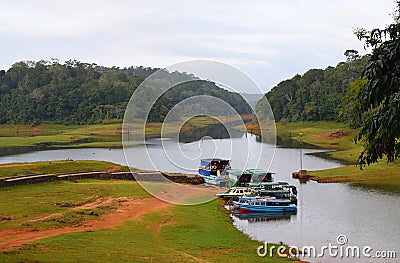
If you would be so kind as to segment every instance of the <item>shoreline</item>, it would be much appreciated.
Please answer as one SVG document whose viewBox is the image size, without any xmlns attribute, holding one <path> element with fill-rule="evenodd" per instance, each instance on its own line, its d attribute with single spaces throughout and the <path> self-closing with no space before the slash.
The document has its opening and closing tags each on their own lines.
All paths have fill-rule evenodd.
<svg viewBox="0 0 400 263">
<path fill-rule="evenodd" d="M 344 123 L 320 121 L 321 122 L 300 122 L 276 123 L 277 136 L 282 136 L 294 140 L 301 140 L 302 142 L 330 151 L 312 154 L 320 157 L 338 161 L 344 166 L 337 168 L 314 171 L 308 171 L 311 176 L 309 179 L 320 183 L 344 183 L 359 187 L 387 192 L 396 194 L 400 194 L 400 177 L 396 175 L 400 174 L 400 164 L 396 163 L 397 162 L 388 164 L 386 160 L 380 160 L 379 163 L 372 164 L 360 170 L 360 167 L 356 166 L 356 159 L 362 150 L 362 146 L 354 143 L 353 139 L 359 130 L 348 128 Z M 255 127 L 250 125 L 250 130 L 256 135 L 260 134 Z M 303 134 L 300 139 L 299 133 Z"/>
<path fill-rule="evenodd" d="M 109 262 L 117 262 L 149 261 L 153 260 L 165 262 L 179 261 L 214 262 L 242 262 L 246 261 L 257 262 L 293 262 L 293 259 L 274 257 L 262 258 L 257 255 L 256 250 L 262 243 L 255 241 L 234 227 L 231 219 L 222 205 L 222 201 L 216 200 L 194 206 L 168 204 L 152 197 L 136 182 L 123 180 L 110 180 L 84 179 L 76 181 L 61 181 L 12 187 L 0 191 L 0 195 L 9 197 L 2 204 L 3 218 L 0 222 L 0 258 L 11 262 L 40 261 L 62 262 L 88 258 L 89 251 L 91 260 L 100 261 L 105 259 Z M 146 200 L 153 200 L 150 204 Z"/>
</svg>

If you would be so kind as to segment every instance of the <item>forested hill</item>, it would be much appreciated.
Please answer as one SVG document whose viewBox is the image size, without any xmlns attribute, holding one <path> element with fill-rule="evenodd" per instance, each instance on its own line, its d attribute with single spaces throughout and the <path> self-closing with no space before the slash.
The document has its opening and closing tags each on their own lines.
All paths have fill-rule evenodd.
<svg viewBox="0 0 400 263">
<path fill-rule="evenodd" d="M 368 60 L 368 55 L 361 58 L 350 59 L 346 62 L 341 62 L 335 67 L 329 67 L 325 69 L 312 69 L 308 71 L 303 75 L 297 75 L 290 79 L 281 82 L 265 94 L 271 106 L 276 120 L 293 121 L 308 121 L 331 120 L 343 120 L 344 117 L 342 113 L 347 111 L 348 103 L 347 99 L 349 90 L 349 84 L 354 81 L 360 78 L 363 70 Z M 257 103 L 256 108 L 265 107 L 263 99 Z"/>
<path fill-rule="evenodd" d="M 0 70 L 0 123 L 25 124 L 36 124 L 46 121 L 67 124 L 83 124 L 100 122 L 104 119 L 123 119 L 125 108 L 132 94 L 144 79 L 159 69 L 154 68 L 136 67 L 122 68 L 114 67 L 110 68 L 71 60 L 62 64 L 55 60 L 50 61 L 28 62 L 16 62 L 8 71 Z M 184 91 L 181 87 L 169 90 L 165 96 L 161 97 L 154 106 L 149 121 L 161 121 L 172 107 L 177 103 L 189 97 L 199 95 L 209 95 L 221 98 L 242 114 L 251 113 L 251 109 L 239 94 L 230 92 L 220 88 L 210 81 L 194 81 L 184 85 Z M 166 79 L 160 79 L 158 83 L 164 83 L 170 79 L 197 79 L 193 76 L 177 72 L 161 74 Z"/>
</svg>

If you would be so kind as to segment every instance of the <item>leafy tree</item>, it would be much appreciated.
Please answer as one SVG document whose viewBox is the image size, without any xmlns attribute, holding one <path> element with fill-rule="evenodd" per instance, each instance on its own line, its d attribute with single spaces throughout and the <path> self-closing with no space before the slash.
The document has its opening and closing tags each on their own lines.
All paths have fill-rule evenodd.
<svg viewBox="0 0 400 263">
<path fill-rule="evenodd" d="M 361 107 L 361 102 L 360 98 L 362 89 L 367 82 L 366 78 L 360 78 L 351 83 L 350 83 L 349 87 L 345 95 L 342 99 L 342 106 L 339 115 L 340 120 L 348 123 L 351 128 L 360 128 L 364 122 L 365 118 L 365 113 L 362 112 Z"/>
<path fill-rule="evenodd" d="M 343 103 L 343 98 L 349 91 L 349 85 L 352 80 L 359 77 L 368 60 L 368 56 L 359 57 L 357 51 L 352 50 L 345 52 L 349 61 L 340 63 L 335 67 L 329 67 L 325 69 L 311 69 L 301 76 L 297 75 L 290 79 L 281 82 L 265 95 L 269 102 L 273 111 L 276 120 L 301 121 L 318 121 L 322 120 L 349 121 L 348 117 L 344 118 L 340 113 L 349 111 L 348 104 Z M 256 111 L 265 108 L 265 101 L 260 100 L 256 107 Z"/>
<path fill-rule="evenodd" d="M 121 119 L 127 104 L 132 94 L 145 78 L 157 71 L 158 69 L 139 67 L 132 67 L 121 69 L 117 67 L 108 68 L 75 60 L 69 60 L 63 64 L 56 60 L 34 62 L 30 61 L 14 63 L 9 70 L 0 70 L 0 123 L 37 124 L 44 121 L 68 124 L 75 124 L 98 123 L 105 119 Z M 231 104 L 240 113 L 251 113 L 251 108 L 247 105 L 239 94 L 229 92 L 208 81 L 190 83 L 169 91 L 155 104 L 149 117 L 149 121 L 162 121 L 173 106 L 188 97 L 206 94 L 220 98 Z M 163 88 L 168 87 L 170 82 L 189 79 L 186 73 L 161 71 L 160 78 L 154 79 L 152 85 L 146 89 L 140 98 L 145 104 L 148 97 L 155 89 L 159 92 Z"/>
<path fill-rule="evenodd" d="M 394 17 L 394 22 L 383 29 L 375 29 L 368 31 L 365 29 L 357 29 L 356 34 L 359 39 L 364 41 L 366 46 L 373 48 L 371 56 L 365 69 L 363 74 L 368 81 L 361 91 L 360 104 L 361 110 L 368 113 L 370 117 L 366 119 L 358 134 L 357 141 L 365 142 L 365 148 L 358 158 L 358 163 L 361 168 L 366 165 L 377 162 L 386 155 L 389 162 L 392 162 L 400 156 L 400 18 L 400 1 L 396 1 L 396 7 Z"/>
</svg>

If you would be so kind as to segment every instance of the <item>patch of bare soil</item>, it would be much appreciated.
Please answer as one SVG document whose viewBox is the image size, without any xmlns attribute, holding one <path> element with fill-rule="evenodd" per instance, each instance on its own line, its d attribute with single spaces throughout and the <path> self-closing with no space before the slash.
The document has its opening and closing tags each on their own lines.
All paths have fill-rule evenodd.
<svg viewBox="0 0 400 263">
<path fill-rule="evenodd" d="M 204 187 L 203 185 L 195 185 L 181 184 L 170 182 L 166 182 L 158 183 L 159 188 L 154 188 L 155 183 L 149 182 L 141 182 L 141 185 L 146 189 L 152 194 L 163 200 L 176 204 L 184 205 L 204 202 L 207 200 L 211 200 L 215 198 L 215 194 L 226 190 L 215 186 Z M 195 199 L 191 199 L 194 198 L 198 198 L 197 201 Z"/>
<path fill-rule="evenodd" d="M 72 208 L 72 210 L 92 209 L 94 209 L 101 206 L 106 206 L 111 204 L 115 201 L 121 202 L 119 201 L 123 200 L 128 201 L 128 198 L 117 198 L 117 199 L 110 197 L 105 198 L 107 199 L 97 199 L 96 201 L 88 203 Z"/>
<path fill-rule="evenodd" d="M 113 166 L 113 167 L 106 171 L 106 172 L 111 173 L 118 172 L 119 171 L 119 167 L 117 166 Z"/>
<path fill-rule="evenodd" d="M 106 204 L 103 202 L 110 202 L 117 201 L 119 206 L 117 210 L 105 215 L 101 219 L 90 220 L 80 226 L 74 227 L 68 227 L 46 230 L 34 228 L 27 228 L 11 229 L 0 231 L 0 250 L 8 250 L 16 248 L 33 241 L 48 237 L 54 236 L 66 233 L 78 232 L 82 231 L 95 230 L 106 228 L 110 228 L 119 225 L 125 221 L 134 219 L 145 213 L 152 212 L 172 205 L 171 204 L 160 200 L 154 197 L 139 199 L 134 200 L 126 198 L 122 198 L 114 199 L 110 198 L 97 203 L 95 202 L 86 204 L 79 207 L 79 209 L 88 209 L 97 207 Z"/>
<path fill-rule="evenodd" d="M 46 220 L 55 218 L 63 216 L 63 214 L 59 213 L 52 213 L 54 214 L 50 214 L 46 215 L 36 218 L 26 221 L 27 222 L 35 222 L 44 221 Z"/>
<path fill-rule="evenodd" d="M 317 134 L 313 135 L 314 137 L 322 139 L 335 140 L 341 139 L 350 135 L 348 132 L 344 132 L 338 129 L 339 130 L 334 130 L 329 132 Z"/>
</svg>

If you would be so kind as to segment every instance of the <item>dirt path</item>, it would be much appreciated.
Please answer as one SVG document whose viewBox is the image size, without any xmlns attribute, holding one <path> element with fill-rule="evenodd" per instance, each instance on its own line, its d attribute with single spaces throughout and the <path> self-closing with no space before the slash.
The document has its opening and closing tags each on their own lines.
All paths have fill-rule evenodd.
<svg viewBox="0 0 400 263">
<path fill-rule="evenodd" d="M 172 205 L 172 204 L 162 201 L 154 197 L 134 200 L 126 198 L 118 200 L 120 207 L 115 211 L 102 217 L 101 219 L 88 221 L 83 225 L 76 227 L 67 227 L 55 229 L 45 230 L 30 228 L 13 229 L 0 231 L 0 250 L 8 250 L 16 248 L 33 241 L 48 237 L 54 236 L 67 233 L 77 232 L 91 230 L 96 230 L 104 228 L 110 228 L 118 225 L 127 220 L 136 218 L 143 214 L 161 209 Z M 94 203 L 90 205 L 95 206 Z M 97 202 L 96 205 L 100 205 Z"/>
</svg>

